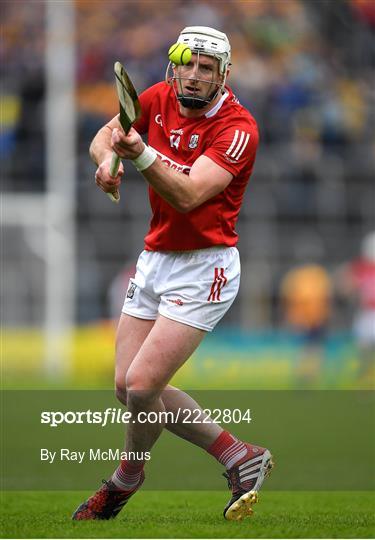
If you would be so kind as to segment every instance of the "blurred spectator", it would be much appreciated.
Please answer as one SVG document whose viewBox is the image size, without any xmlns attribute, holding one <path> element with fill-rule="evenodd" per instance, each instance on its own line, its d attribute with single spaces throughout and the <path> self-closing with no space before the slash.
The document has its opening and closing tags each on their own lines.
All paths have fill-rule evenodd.
<svg viewBox="0 0 375 540">
<path fill-rule="evenodd" d="M 44 125 L 41 121 L 44 117 L 45 80 L 43 71 L 34 71 L 25 76 L 20 87 L 20 98 L 21 108 L 19 121 L 15 135 L 15 139 L 16 143 L 14 149 L 12 162 L 13 166 L 13 173 L 18 180 L 17 184 L 17 188 L 24 191 L 30 190 L 43 191 L 45 188 L 45 134 Z M 17 159 L 17 156 L 23 156 L 23 159 Z"/>
<path fill-rule="evenodd" d="M 351 0 L 354 8 L 360 18 L 371 26 L 375 28 L 375 3 L 371 0 Z"/>
<path fill-rule="evenodd" d="M 344 294 L 350 299 L 354 300 L 355 306 L 355 313 L 353 325 L 353 331 L 360 354 L 360 363 L 358 371 L 358 377 L 361 381 L 375 383 L 375 373 L 374 369 L 375 361 L 375 231 L 367 234 L 363 239 L 361 253 L 360 257 L 348 263 L 341 267 L 337 274 L 339 291 Z"/>
<path fill-rule="evenodd" d="M 322 266 L 311 264 L 292 268 L 285 276 L 282 281 L 280 294 L 282 302 L 284 318 L 287 325 L 300 341 L 301 350 L 296 372 L 298 381 L 304 383 L 311 383 L 316 381 L 320 374 L 324 351 L 324 345 L 331 313 L 331 303 L 332 289 L 330 277 Z"/>
</svg>

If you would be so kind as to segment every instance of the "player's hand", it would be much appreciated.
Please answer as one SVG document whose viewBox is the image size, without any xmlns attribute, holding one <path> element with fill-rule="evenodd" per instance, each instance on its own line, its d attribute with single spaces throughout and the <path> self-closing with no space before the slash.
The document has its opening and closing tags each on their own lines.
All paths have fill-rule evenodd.
<svg viewBox="0 0 375 540">
<path fill-rule="evenodd" d="M 112 132 L 111 145 L 112 149 L 116 152 L 117 155 L 124 159 L 136 159 L 143 151 L 145 147 L 141 137 L 137 131 L 132 127 L 127 135 L 120 129 L 114 128 Z"/>
<path fill-rule="evenodd" d="M 95 181 L 97 185 L 101 189 L 106 193 L 114 193 L 119 187 L 121 183 L 121 178 L 124 173 L 124 165 L 120 162 L 119 168 L 117 174 L 115 178 L 111 177 L 110 172 L 110 168 L 111 160 L 110 158 L 103 161 L 98 167 L 95 173 Z"/>
</svg>

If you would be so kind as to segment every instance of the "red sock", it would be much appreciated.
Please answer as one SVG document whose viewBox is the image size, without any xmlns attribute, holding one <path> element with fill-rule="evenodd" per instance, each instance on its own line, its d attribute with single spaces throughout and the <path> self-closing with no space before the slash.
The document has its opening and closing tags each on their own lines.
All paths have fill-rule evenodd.
<svg viewBox="0 0 375 540">
<path fill-rule="evenodd" d="M 136 487 L 140 480 L 144 466 L 144 461 L 132 461 L 122 460 L 119 466 L 116 470 L 112 476 L 112 480 L 115 485 L 120 489 L 126 491 L 130 491 Z"/>
<path fill-rule="evenodd" d="M 247 448 L 246 444 L 236 438 L 227 431 L 223 431 L 207 450 L 215 458 L 224 466 L 229 469 L 237 462 L 245 456 L 247 452 Z"/>
</svg>

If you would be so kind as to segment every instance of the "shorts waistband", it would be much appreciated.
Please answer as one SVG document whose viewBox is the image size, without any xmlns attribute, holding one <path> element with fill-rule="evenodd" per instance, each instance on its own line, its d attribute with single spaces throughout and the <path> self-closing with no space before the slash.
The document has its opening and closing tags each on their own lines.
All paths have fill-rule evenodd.
<svg viewBox="0 0 375 540">
<path fill-rule="evenodd" d="M 153 253 L 158 253 L 168 255 L 197 255 L 202 254 L 207 255 L 213 253 L 221 252 L 229 250 L 238 249 L 234 246 L 219 245 L 217 246 L 211 246 L 207 248 L 203 248 L 194 250 L 189 250 L 153 251 L 145 250 L 146 252 Z"/>
</svg>

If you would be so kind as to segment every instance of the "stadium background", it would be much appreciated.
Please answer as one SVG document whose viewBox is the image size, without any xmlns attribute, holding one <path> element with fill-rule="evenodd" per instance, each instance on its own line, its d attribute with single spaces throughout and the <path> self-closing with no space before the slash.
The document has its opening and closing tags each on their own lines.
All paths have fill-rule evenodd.
<svg viewBox="0 0 375 540">
<path fill-rule="evenodd" d="M 341 293 L 335 279 L 340 265 L 358 257 L 362 240 L 374 227 L 374 190 L 371 176 L 374 170 L 374 95 L 371 86 L 375 19 L 373 3 L 365 0 L 329 1 L 277 1 L 179 2 L 101 2 L 81 0 L 74 2 L 1 2 L 2 28 L 1 66 L 2 84 L 1 144 L 3 205 L 2 214 L 2 366 L 5 386 L 112 387 L 114 323 L 149 220 L 146 185 L 129 164 L 119 206 L 115 206 L 94 186 L 94 166 L 88 158 L 88 146 L 97 129 L 117 112 L 112 63 L 123 61 L 139 91 L 162 79 L 167 62 L 166 53 L 183 26 L 197 24 L 222 28 L 231 40 L 233 54 L 230 84 L 241 102 L 250 109 L 260 125 L 261 143 L 255 170 L 246 194 L 238 226 L 243 269 L 240 293 L 231 311 L 176 378 L 178 383 L 187 387 L 296 388 L 304 383 L 295 376 L 302 345 L 300 338 L 286 324 L 280 294 L 281 282 L 286 273 L 302 264 L 318 264 L 328 273 L 333 291 L 332 309 L 320 354 L 325 357 L 314 388 L 350 388 L 368 384 L 357 380 L 358 352 L 351 331 L 356 304 Z M 54 38 L 65 53 L 51 61 L 52 5 L 63 5 L 71 7 L 60 16 L 60 37 Z M 51 87 L 58 91 L 61 101 L 54 102 Z"/>
</svg>

